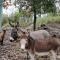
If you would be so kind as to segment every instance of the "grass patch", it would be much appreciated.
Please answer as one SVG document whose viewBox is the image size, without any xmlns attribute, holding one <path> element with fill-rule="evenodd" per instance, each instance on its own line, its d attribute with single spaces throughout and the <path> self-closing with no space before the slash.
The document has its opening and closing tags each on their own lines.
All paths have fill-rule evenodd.
<svg viewBox="0 0 60 60">
<path fill-rule="evenodd" d="M 46 16 L 48 17 L 40 18 L 41 17 L 37 18 L 36 25 L 39 26 L 42 24 L 46 24 L 53 23 L 60 23 L 60 16 Z M 25 27 L 26 27 L 31 23 L 32 23 L 34 22 L 30 19 L 27 23 L 25 19 L 25 21 L 23 20 L 19 20 L 20 24 L 20 26 L 24 28 Z"/>
<path fill-rule="evenodd" d="M 31 16 L 29 19 L 25 19 L 24 21 L 24 19 L 20 19 L 19 22 L 21 27 L 23 27 L 23 28 L 28 26 L 32 23 L 33 23 Z"/>
<path fill-rule="evenodd" d="M 40 26 L 42 24 L 54 23 L 60 23 L 60 16 L 47 16 L 49 17 L 39 18 L 37 19 L 37 23 L 36 21 L 37 26 Z"/>
</svg>

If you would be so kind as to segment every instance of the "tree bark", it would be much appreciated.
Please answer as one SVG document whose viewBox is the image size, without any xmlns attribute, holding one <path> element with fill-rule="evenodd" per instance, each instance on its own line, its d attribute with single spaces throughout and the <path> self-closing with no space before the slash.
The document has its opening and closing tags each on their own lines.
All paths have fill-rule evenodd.
<svg viewBox="0 0 60 60">
<path fill-rule="evenodd" d="M 34 15 L 34 21 L 33 26 L 34 24 L 33 29 L 35 32 L 36 28 L 36 9 L 34 5 L 33 9 Z"/>
</svg>

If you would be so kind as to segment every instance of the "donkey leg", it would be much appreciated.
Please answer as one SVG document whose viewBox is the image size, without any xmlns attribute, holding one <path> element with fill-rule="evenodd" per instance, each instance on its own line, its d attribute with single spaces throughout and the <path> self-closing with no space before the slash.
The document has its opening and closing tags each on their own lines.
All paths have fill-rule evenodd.
<svg viewBox="0 0 60 60">
<path fill-rule="evenodd" d="M 28 52 L 30 57 L 30 60 L 35 60 L 35 59 L 34 56 L 35 58 L 34 54 L 33 54 L 30 52 Z"/>
<path fill-rule="evenodd" d="M 0 41 L 1 45 L 3 45 L 3 40 Z"/>
<path fill-rule="evenodd" d="M 56 60 L 56 53 L 52 50 L 50 51 L 51 57 L 50 55 L 50 60 Z"/>
</svg>

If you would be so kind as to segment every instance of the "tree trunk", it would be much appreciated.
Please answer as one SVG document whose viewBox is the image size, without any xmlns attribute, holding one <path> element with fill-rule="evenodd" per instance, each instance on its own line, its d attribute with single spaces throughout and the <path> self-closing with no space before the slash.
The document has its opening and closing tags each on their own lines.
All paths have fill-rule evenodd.
<svg viewBox="0 0 60 60">
<path fill-rule="evenodd" d="M 33 29 L 35 32 L 36 28 L 36 10 L 35 5 L 33 9 L 35 10 L 33 10 L 34 14 L 34 21 L 33 26 L 34 24 Z"/>
</svg>

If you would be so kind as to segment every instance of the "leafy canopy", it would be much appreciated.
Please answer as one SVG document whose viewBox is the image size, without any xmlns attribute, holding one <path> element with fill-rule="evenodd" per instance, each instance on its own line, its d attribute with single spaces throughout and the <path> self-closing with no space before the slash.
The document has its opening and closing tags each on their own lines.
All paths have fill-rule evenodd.
<svg viewBox="0 0 60 60">
<path fill-rule="evenodd" d="M 42 13 L 51 12 L 55 12 L 56 10 L 55 4 L 55 0 L 27 0 L 30 4 L 32 6 L 32 10 L 33 10 L 34 5 L 36 10 L 39 14 L 39 12 Z"/>
</svg>

